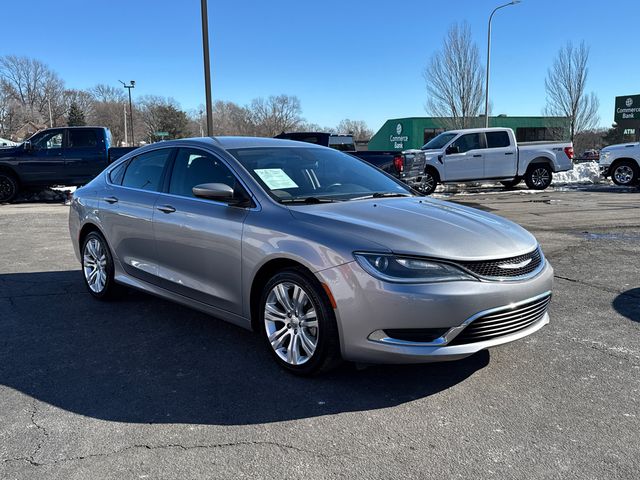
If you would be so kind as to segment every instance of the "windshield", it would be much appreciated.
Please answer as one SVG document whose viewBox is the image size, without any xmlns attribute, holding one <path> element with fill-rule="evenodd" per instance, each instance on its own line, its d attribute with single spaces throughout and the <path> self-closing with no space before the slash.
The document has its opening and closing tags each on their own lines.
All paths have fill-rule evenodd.
<svg viewBox="0 0 640 480">
<path fill-rule="evenodd" d="M 361 160 L 333 149 L 323 148 L 291 147 L 253 148 L 233 149 L 229 151 L 250 173 L 271 196 L 282 203 L 286 203 L 298 201 L 306 203 L 319 203 L 323 201 L 338 201 L 383 196 L 412 195 L 408 188 Z"/>
<path fill-rule="evenodd" d="M 435 137 L 427 143 L 421 148 L 422 150 L 437 149 L 441 149 L 458 134 L 454 133 L 443 132 Z"/>
</svg>

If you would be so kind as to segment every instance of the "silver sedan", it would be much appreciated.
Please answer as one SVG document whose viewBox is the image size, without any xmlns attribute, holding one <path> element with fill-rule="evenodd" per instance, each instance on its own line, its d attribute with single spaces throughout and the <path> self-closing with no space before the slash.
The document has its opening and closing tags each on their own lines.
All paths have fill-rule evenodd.
<svg viewBox="0 0 640 480">
<path fill-rule="evenodd" d="M 547 324 L 553 272 L 535 238 L 519 226 L 492 214 L 418 195 L 402 183 L 357 158 L 329 148 L 285 140 L 239 137 L 223 137 L 169 141 L 141 148 L 120 159 L 74 195 L 69 218 L 70 233 L 89 293 L 98 299 L 113 298 L 123 286 L 136 288 L 186 305 L 258 332 L 277 363 L 296 374 L 311 374 L 328 370 L 343 360 L 371 363 L 412 363 L 459 359 L 486 348 L 526 337 Z"/>
</svg>

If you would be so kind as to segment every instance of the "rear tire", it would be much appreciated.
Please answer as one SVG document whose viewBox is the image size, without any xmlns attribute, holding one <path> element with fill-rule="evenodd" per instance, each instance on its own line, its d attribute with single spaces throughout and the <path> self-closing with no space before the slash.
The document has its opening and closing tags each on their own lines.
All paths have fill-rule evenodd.
<svg viewBox="0 0 640 480">
<path fill-rule="evenodd" d="M 81 254 L 83 278 L 88 291 L 95 298 L 101 300 L 111 300 L 118 296 L 122 289 L 114 280 L 114 265 L 113 258 L 107 243 L 103 236 L 95 231 L 91 231 L 83 240 Z"/>
<path fill-rule="evenodd" d="M 339 334 L 333 309 L 325 292 L 317 280 L 301 268 L 288 268 L 274 275 L 263 288 L 258 311 L 259 330 L 268 349 L 278 364 L 294 374 L 308 376 L 331 370 L 341 363 Z"/>
<path fill-rule="evenodd" d="M 614 183 L 619 186 L 630 186 L 638 184 L 639 175 L 638 166 L 633 162 L 629 160 L 623 160 L 616 164 L 615 165 L 611 172 L 611 177 Z"/>
<path fill-rule="evenodd" d="M 10 203 L 15 197 L 19 191 L 19 185 L 18 181 L 14 175 L 8 172 L 0 171 L 0 203 Z"/>
<path fill-rule="evenodd" d="M 516 186 L 521 183 L 522 179 L 522 178 L 519 177 L 509 181 L 502 181 L 500 182 L 506 189 L 510 189 Z"/>
<path fill-rule="evenodd" d="M 545 164 L 535 164 L 530 166 L 525 175 L 525 183 L 529 189 L 538 190 L 543 190 L 550 186 L 552 179 L 552 172 L 550 167 Z"/>
</svg>

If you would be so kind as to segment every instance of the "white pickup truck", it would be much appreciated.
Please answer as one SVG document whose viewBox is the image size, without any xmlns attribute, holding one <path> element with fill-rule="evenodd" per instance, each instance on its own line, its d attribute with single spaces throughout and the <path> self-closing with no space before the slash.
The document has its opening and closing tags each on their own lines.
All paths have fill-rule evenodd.
<svg viewBox="0 0 640 480">
<path fill-rule="evenodd" d="M 406 156 L 402 179 L 411 186 L 428 195 L 434 191 L 438 183 L 460 183 L 493 180 L 501 182 L 505 187 L 513 187 L 523 179 L 529 188 L 539 190 L 547 188 L 551 183 L 553 173 L 572 170 L 573 147 L 571 142 L 534 142 L 517 145 L 513 130 L 506 128 L 478 128 L 443 132 L 424 145 L 422 149 L 403 152 Z"/>
<path fill-rule="evenodd" d="M 640 143 L 631 143 L 627 144 L 614 145 L 603 148 L 600 152 L 599 163 L 601 174 L 605 177 L 611 177 L 613 181 L 616 185 L 624 186 L 639 185 L 640 173 Z"/>
</svg>

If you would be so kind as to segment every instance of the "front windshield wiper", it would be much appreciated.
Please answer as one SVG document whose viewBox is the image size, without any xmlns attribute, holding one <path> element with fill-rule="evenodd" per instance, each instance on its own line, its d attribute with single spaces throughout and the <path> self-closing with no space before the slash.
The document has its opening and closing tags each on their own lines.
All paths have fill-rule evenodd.
<svg viewBox="0 0 640 480">
<path fill-rule="evenodd" d="M 379 198 L 402 197 L 409 197 L 414 195 L 408 193 L 394 192 L 376 192 L 371 194 L 363 196 L 351 198 L 350 200 L 359 200 L 373 198 Z"/>
<path fill-rule="evenodd" d="M 333 199 L 318 197 L 310 196 L 308 197 L 296 197 L 292 198 L 280 199 L 280 203 L 299 203 L 310 204 L 329 203 L 333 203 L 338 200 Z"/>
</svg>

